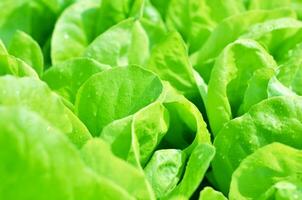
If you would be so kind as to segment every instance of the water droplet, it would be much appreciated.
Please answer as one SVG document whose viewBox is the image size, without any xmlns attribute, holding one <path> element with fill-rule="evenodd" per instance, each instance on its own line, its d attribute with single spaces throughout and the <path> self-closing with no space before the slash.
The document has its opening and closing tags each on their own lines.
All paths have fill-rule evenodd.
<svg viewBox="0 0 302 200">
<path fill-rule="evenodd" d="M 63 37 L 65 38 L 63 39 L 69 39 L 69 36 L 66 32 Z"/>
</svg>

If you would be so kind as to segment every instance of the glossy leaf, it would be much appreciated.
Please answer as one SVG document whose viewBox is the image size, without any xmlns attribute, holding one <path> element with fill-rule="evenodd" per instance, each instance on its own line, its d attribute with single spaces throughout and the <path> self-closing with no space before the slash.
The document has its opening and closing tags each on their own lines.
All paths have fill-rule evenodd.
<svg viewBox="0 0 302 200">
<path fill-rule="evenodd" d="M 186 46 L 181 37 L 177 32 L 173 32 L 168 35 L 163 41 L 155 46 L 152 51 L 147 67 L 149 69 L 158 75 L 162 80 L 169 81 L 171 85 L 187 97 L 189 98 L 198 95 L 198 92 L 194 77 L 193 70 L 187 54 Z"/>
<path fill-rule="evenodd" d="M 52 89 L 72 103 L 74 103 L 76 95 L 79 89 L 84 82 L 94 74 L 98 73 L 110 68 L 110 66 L 105 65 L 101 64 L 96 61 L 92 59 L 84 58 L 75 58 L 58 64 L 52 67 L 45 72 L 42 78 L 49 86 Z"/>
<path fill-rule="evenodd" d="M 96 18 L 99 5 L 98 1 L 90 0 L 88 1 L 79 1 L 66 9 L 62 14 L 56 23 L 52 37 L 51 44 L 51 58 L 53 64 L 57 64 L 60 62 L 65 61 L 71 58 L 81 56 L 87 47 L 95 37 L 95 24 L 94 22 Z"/>
<path fill-rule="evenodd" d="M 34 69 L 40 75 L 42 74 L 44 66 L 44 63 L 42 51 L 39 46 L 39 44 L 28 35 L 26 33 L 19 31 L 17 31 L 14 35 L 10 43 L 8 50 L 10 54 L 22 60 Z"/>
<path fill-rule="evenodd" d="M 110 149 L 110 146 L 100 139 L 94 139 L 87 142 L 82 149 L 82 155 L 84 160 L 87 165 L 94 169 L 96 173 L 103 177 L 105 177 L 113 182 L 117 185 L 124 189 L 131 195 L 138 199 L 155 199 L 153 192 L 144 174 L 141 170 L 134 167 L 122 160 L 113 155 Z"/>
<path fill-rule="evenodd" d="M 187 163 L 183 177 L 181 181 L 172 192 L 168 194 L 164 199 L 168 199 L 174 196 L 181 196 L 189 198 L 197 188 L 199 185 L 214 156 L 215 154 L 215 148 L 212 146 L 208 144 L 200 144 L 195 147 L 191 154 Z"/>
<path fill-rule="evenodd" d="M 208 131 L 205 123 L 203 117 L 196 106 L 177 92 L 176 90 L 167 83 L 164 83 L 164 93 L 162 96 L 165 107 L 168 109 L 170 116 L 170 127 L 167 133 L 163 139 L 162 145 L 165 145 L 165 147 L 180 149 L 185 149 L 186 153 L 190 154 L 197 144 L 204 143 L 210 143 L 210 135 Z"/>
<path fill-rule="evenodd" d="M 227 192 L 231 179 L 231 175 L 240 164 L 243 159 L 261 147 L 274 142 L 279 142 L 297 148 L 301 149 L 302 147 L 301 143 L 299 142 L 302 137 L 301 133 L 302 127 L 301 119 L 302 103 L 301 97 L 295 96 L 281 96 L 279 97 L 275 97 L 265 100 L 254 106 L 244 115 L 229 122 L 221 130 L 215 139 L 214 144 L 217 152 L 212 164 L 214 175 L 220 189 L 225 193 Z"/>
<path fill-rule="evenodd" d="M 43 45 L 50 34 L 55 23 L 57 17 L 64 8 L 74 2 L 74 0 L 34 0 L 36 1 L 20 0 L 14 1 L 8 0 L 4 0 L 0 2 L 0 8 L 2 11 L 0 15 L 0 36 L 6 45 L 9 43 L 14 34 L 17 30 L 21 30 L 32 36 L 40 45 Z"/>
<path fill-rule="evenodd" d="M 302 50 L 302 44 L 299 44 L 293 49 L 288 52 L 284 58 L 280 63 L 280 65 L 279 72 L 277 76 L 280 81 L 281 82 L 286 86 L 294 91 L 301 96 L 302 92 L 301 88 L 302 84 L 301 79 L 302 74 L 301 67 L 302 58 L 301 60 Z"/>
<path fill-rule="evenodd" d="M 207 111 L 212 131 L 216 136 L 223 125 L 237 116 L 240 106 L 244 100 L 244 95 L 247 89 L 249 90 L 248 85 L 249 80 L 252 78 L 254 73 L 258 70 L 268 68 L 273 69 L 278 67 L 271 55 L 267 53 L 265 49 L 256 42 L 252 40 L 238 40 L 226 47 L 215 63 L 211 76 L 208 88 L 208 92 L 206 104 Z M 257 73 L 263 73 L 262 71 Z"/>
<path fill-rule="evenodd" d="M 199 200 L 227 200 L 227 199 L 223 194 L 219 192 L 214 190 L 213 188 L 209 187 L 205 187 L 200 193 Z"/>
<path fill-rule="evenodd" d="M 162 150 L 157 150 L 153 155 L 144 170 L 148 180 L 151 184 L 153 188 L 157 198 L 161 198 L 165 196 L 173 190 L 181 179 L 185 165 L 185 160 L 186 162 L 187 157 L 184 152 L 180 150 L 172 149 L 164 149 Z"/>
<path fill-rule="evenodd" d="M 31 77 L 38 78 L 38 76 L 37 74 L 32 67 L 31 67 L 23 61 L 19 59 L 14 57 L 7 54 L 0 54 L 0 74 L 1 76 L 10 74 L 15 76 L 22 77 L 28 76 Z"/>
<path fill-rule="evenodd" d="M 113 66 L 126 66 L 132 64 L 141 65 L 145 64 L 149 55 L 149 45 L 148 36 L 139 21 L 135 21 L 134 19 L 127 19 L 114 26 L 96 38 L 87 48 L 83 54 L 83 56 L 94 59 L 102 63 L 107 64 Z"/>
<path fill-rule="evenodd" d="M 301 175 L 301 165 L 302 153 L 301 151 L 279 143 L 274 143 L 261 148 L 243 160 L 239 167 L 236 170 L 233 175 L 230 193 L 230 200 L 257 199 L 298 199 L 302 197 L 302 193 L 301 186 L 302 182 Z"/>
<path fill-rule="evenodd" d="M 135 113 L 133 116 L 129 116 L 120 120 L 116 120 L 111 123 L 103 129 L 100 136 L 107 142 L 110 144 L 113 152 L 114 153 L 121 158 L 126 160 L 135 165 L 139 167 L 144 166 L 147 162 L 152 154 L 154 150 L 159 144 L 166 133 L 169 126 L 169 116 L 167 111 L 160 102 L 156 101 Z"/>
<path fill-rule="evenodd" d="M 50 90 L 45 83 L 36 79 L 32 78 L 18 78 L 10 76 L 5 76 L 0 78 L 0 105 L 12 106 L 16 106 L 18 105 L 23 106 L 31 110 L 36 112 L 47 120 L 47 121 L 67 135 L 79 146 L 85 143 L 91 136 L 86 127 L 64 106 L 59 97 Z"/>
<path fill-rule="evenodd" d="M 153 102 L 158 98 L 162 91 L 162 85 L 157 76 L 136 66 L 131 66 L 129 67 L 119 67 L 96 74 L 88 79 L 83 85 L 78 93 L 76 100 L 76 112 L 79 117 L 87 126 L 93 135 L 99 135 L 104 127 L 113 121 L 133 114 L 145 106 L 146 106 Z"/>
<path fill-rule="evenodd" d="M 188 44 L 191 53 L 201 48 L 201 47 L 218 23 L 225 18 L 235 14 L 239 14 L 243 7 L 242 3 L 237 0 L 186 0 L 182 1 L 174 0 L 170 0 L 166 13 L 166 20 L 167 24 L 170 29 L 174 29 L 178 31 L 183 37 Z"/>
<path fill-rule="evenodd" d="M 104 32 L 111 27 L 128 18 L 131 17 L 137 18 L 141 16 L 143 13 L 144 0 L 102 0 L 100 4 L 100 10 L 98 15 L 98 19 L 99 23 L 97 28 L 99 33 L 103 33 Z"/>
<path fill-rule="evenodd" d="M 291 10 L 285 9 L 277 9 L 269 11 L 263 10 L 256 10 L 252 11 L 244 12 L 240 14 L 227 18 L 218 25 L 212 33 L 209 38 L 203 46 L 195 55 L 193 64 L 196 69 L 202 76 L 207 83 L 208 83 L 215 59 L 228 44 L 233 42 L 243 34 L 248 31 L 249 27 L 256 24 L 275 19 L 286 17 L 295 17 L 295 13 Z"/>
<path fill-rule="evenodd" d="M 6 107 L 0 106 L 0 123 L 1 131 L 0 140 L 1 148 L 6 150 L 0 152 L 0 158 L 1 162 L 0 169 L 0 175 L 3 179 L 0 185 L 0 199 L 15 199 L 34 200 L 43 199 L 47 200 L 56 199 L 60 200 L 73 198 L 74 199 L 113 199 L 119 198 L 128 199 L 133 199 L 122 189 L 109 180 L 98 176 L 85 166 L 84 162 L 82 161 L 79 153 L 76 149 L 61 132 L 50 124 L 39 115 L 20 107 Z"/>
</svg>

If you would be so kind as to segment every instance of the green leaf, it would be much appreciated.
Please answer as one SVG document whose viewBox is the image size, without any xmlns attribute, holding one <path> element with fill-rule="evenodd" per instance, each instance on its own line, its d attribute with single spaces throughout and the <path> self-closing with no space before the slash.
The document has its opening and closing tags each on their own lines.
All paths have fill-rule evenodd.
<svg viewBox="0 0 302 200">
<path fill-rule="evenodd" d="M 76 96 L 79 89 L 84 82 L 94 74 L 98 73 L 110 68 L 110 66 L 105 65 L 101 64 L 96 61 L 92 59 L 86 58 L 74 58 L 67 61 L 58 64 L 54 66 L 49 69 L 44 73 L 42 78 L 49 86 L 53 91 L 55 91 L 67 100 L 74 104 Z"/>
<path fill-rule="evenodd" d="M 115 199 L 119 198 L 126 199 L 133 199 L 124 190 L 105 178 L 98 176 L 87 167 L 81 159 L 79 152 L 76 149 L 61 132 L 50 124 L 39 115 L 20 107 L 6 107 L 0 106 L 0 126 L 1 130 L 0 139 L 0 144 L 3 150 L 0 154 L 1 165 L 0 166 L 0 176 L 2 180 L 0 184 L 0 198 L 11 200 L 16 199 L 33 200 L 43 199 L 48 200 L 58 199 L 56 200 L 73 199 L 77 200 L 86 199 Z"/>
<path fill-rule="evenodd" d="M 162 139 L 167 132 L 169 127 L 169 121 L 170 117 L 168 111 L 160 102 L 155 102 L 135 113 L 133 117 L 132 129 L 136 136 L 139 145 L 140 159 L 140 163 L 144 166 L 150 158 L 154 150 L 159 144 Z"/>
<path fill-rule="evenodd" d="M 101 33 L 105 32 L 106 30 L 124 20 L 131 17 L 137 18 L 141 16 L 143 13 L 144 0 L 102 0 L 98 17 L 98 32 Z"/>
<path fill-rule="evenodd" d="M 155 23 L 147 19 L 143 18 L 142 17 L 139 21 L 144 30 L 147 35 L 149 40 L 148 42 L 149 48 L 150 53 L 151 51 L 151 50 L 167 36 L 167 31 L 165 26 L 162 26 Z"/>
<path fill-rule="evenodd" d="M 229 196 L 231 200 L 260 199 L 279 199 L 281 200 L 298 199 L 302 197 L 302 188 L 301 169 L 302 153 L 301 151 L 279 143 L 273 143 L 259 149 L 242 161 L 240 165 L 233 174 Z"/>
<path fill-rule="evenodd" d="M 293 199 L 298 199 L 302 198 L 302 189 L 299 183 L 293 183 L 286 181 L 280 181 L 275 184 L 262 195 L 261 196 L 259 199 L 273 199 L 271 198 L 284 200 Z"/>
<path fill-rule="evenodd" d="M 22 60 L 34 69 L 40 75 L 42 74 L 44 66 L 43 54 L 41 48 L 40 48 L 38 43 L 25 33 L 21 31 L 17 31 L 12 38 L 8 49 L 9 53 L 14 56 L 21 59 Z"/>
<path fill-rule="evenodd" d="M 19 59 L 5 53 L 6 54 L 0 54 L 0 74 L 1 76 L 10 74 L 11 75 L 17 76 L 19 77 L 30 76 L 28 77 L 38 78 L 38 76 L 37 74 L 32 67 L 31 67 L 23 61 Z"/>
<path fill-rule="evenodd" d="M 76 112 L 80 119 L 86 124 L 88 128 L 94 136 L 100 135 L 103 128 L 114 120 L 120 119 L 133 114 L 137 112 L 137 111 L 153 102 L 158 98 L 162 91 L 162 85 L 157 76 L 136 66 L 131 66 L 129 67 L 117 67 L 94 75 L 85 82 L 80 89 L 77 96 L 75 106 Z"/>
<path fill-rule="evenodd" d="M 159 12 L 150 2 L 150 0 L 144 0 L 143 13 L 143 15 L 141 19 L 146 19 L 157 26 L 160 27 L 164 28 L 165 26 L 164 21 L 163 21 L 161 16 Z"/>
<path fill-rule="evenodd" d="M 40 1 L 44 4 L 51 10 L 55 13 L 58 14 L 59 14 L 70 5 L 74 3 L 75 2 L 77 1 L 75 0 L 38 0 Z"/>
<path fill-rule="evenodd" d="M 273 9 L 285 7 L 290 7 L 291 1 L 292 0 L 249 0 L 249 4 L 248 9 Z"/>
<path fill-rule="evenodd" d="M 150 0 L 152 4 L 159 12 L 164 19 L 166 17 L 166 13 L 171 0 L 164 0 L 166 1 L 158 0 Z"/>
<path fill-rule="evenodd" d="M 173 190 L 181 179 L 186 162 L 187 157 L 184 152 L 180 150 L 172 149 L 163 149 L 155 151 L 150 160 L 144 169 L 146 176 L 148 180 L 151 184 L 153 188 L 157 198 L 161 198 L 165 196 Z"/>
<path fill-rule="evenodd" d="M 169 126 L 169 116 L 167 111 L 163 105 L 157 101 L 141 109 L 132 116 L 127 117 L 120 120 L 116 120 L 111 123 L 104 128 L 100 136 L 108 143 L 110 144 L 112 149 L 113 153 L 123 159 L 128 161 L 133 164 L 139 167 L 144 166 L 151 156 L 154 150 L 158 145 L 161 141 L 163 137 L 166 133 Z"/>
<path fill-rule="evenodd" d="M 110 149 L 110 146 L 100 139 L 95 138 L 87 142 L 82 149 L 82 155 L 84 160 L 86 164 L 92 168 L 97 174 L 110 180 L 125 190 L 131 195 L 138 199 L 155 199 L 153 192 L 142 170 L 136 168 L 122 160 L 113 155 Z"/>
<path fill-rule="evenodd" d="M 225 18 L 235 14 L 239 14 L 243 10 L 243 6 L 241 2 L 237 0 L 185 0 L 181 1 L 177 0 L 171 0 L 167 9 L 166 14 L 166 22 L 168 27 L 173 30 L 177 30 L 183 37 L 188 44 L 190 52 L 191 53 L 199 49 L 203 44 L 209 36 L 218 23 Z"/>
<path fill-rule="evenodd" d="M 248 31 L 250 26 L 261 23 L 267 20 L 271 20 L 286 17 L 295 17 L 295 13 L 291 10 L 287 9 L 278 9 L 270 11 L 262 10 L 257 10 L 245 12 L 227 18 L 218 25 L 212 33 L 209 38 L 203 46 L 195 55 L 195 60 L 193 64 L 196 69 L 202 76 L 207 83 L 210 78 L 211 71 L 213 67 L 213 64 L 216 58 L 226 46 L 230 43 L 234 41 L 238 38 L 243 34 Z"/>
<path fill-rule="evenodd" d="M 190 197 L 197 188 L 201 182 L 215 154 L 215 149 L 212 145 L 206 144 L 198 144 L 194 149 L 191 154 L 187 163 L 183 177 L 181 181 L 172 192 L 167 195 L 164 199 L 170 199 L 171 197 L 182 196 L 188 198 Z"/>
<path fill-rule="evenodd" d="M 247 112 L 250 108 L 252 106 L 271 96 L 268 91 L 273 87 L 270 87 L 270 82 L 276 73 L 276 70 L 272 68 L 266 68 L 262 69 L 262 68 L 255 71 L 252 76 L 248 81 L 246 91 L 245 91 L 243 99 L 238 111 L 238 115 L 242 115 Z M 277 87 L 276 90 L 271 90 L 274 91 L 278 91 Z"/>
<path fill-rule="evenodd" d="M 142 26 L 140 22 L 133 19 L 127 19 L 114 26 L 96 38 L 87 48 L 83 54 L 83 56 L 87 57 L 92 58 L 102 63 L 107 64 L 113 66 L 126 66 L 132 64 L 141 65 L 145 64 L 150 53 L 149 50 L 149 41 L 148 36 Z"/>
<path fill-rule="evenodd" d="M 296 12 L 299 19 L 301 20 L 302 18 L 302 8 L 301 6 L 302 2 L 299 0 L 292 0 L 291 3 L 291 8 Z"/>
<path fill-rule="evenodd" d="M 220 192 L 214 190 L 213 188 L 209 187 L 205 187 L 200 193 L 199 200 L 227 200 L 227 198 Z"/>
<path fill-rule="evenodd" d="M 0 54 L 3 55 L 7 55 L 8 53 L 8 52 L 5 45 L 4 44 L 2 40 L 0 40 Z"/>
<path fill-rule="evenodd" d="M 283 85 L 276 77 L 272 77 L 268 83 L 268 90 L 267 88 L 268 97 L 281 96 L 294 96 L 297 94 L 290 89 Z"/>
<path fill-rule="evenodd" d="M 97 16 L 98 8 L 99 4 L 98 1 L 92 0 L 87 1 L 79 1 L 68 8 L 64 11 L 58 20 L 55 26 L 54 31 L 52 35 L 51 46 L 51 58 L 53 64 L 57 64 L 60 62 L 65 61 L 71 58 L 78 57 L 82 55 L 86 48 L 96 36 L 95 24 L 95 20 Z"/>
<path fill-rule="evenodd" d="M 161 42 L 154 47 L 151 53 L 147 66 L 147 68 L 155 73 L 163 80 L 170 82 L 170 84 L 184 95 L 190 99 L 191 98 L 199 95 L 194 77 L 193 67 L 191 65 L 187 53 L 186 46 L 181 37 L 177 32 L 172 32 Z"/>
<path fill-rule="evenodd" d="M 100 137 L 110 145 L 111 147 L 112 152 L 118 157 L 122 159 L 127 161 L 135 166 L 140 168 L 141 167 L 139 159 L 139 147 L 136 135 L 133 133 L 132 128 L 133 116 L 131 115 L 121 119 L 115 120 L 103 128 L 102 133 L 101 131 Z"/>
<path fill-rule="evenodd" d="M 76 145 L 80 146 L 86 142 L 91 136 L 86 127 L 73 115 L 69 109 L 65 107 L 58 96 L 49 89 L 45 83 L 37 79 L 25 77 L 26 78 L 18 78 L 10 76 L 5 76 L 0 78 L 0 105 L 14 106 L 18 105 L 23 106 L 31 110 L 36 112 L 44 118 L 55 127 L 62 131 L 63 133 L 68 135 Z"/>
<path fill-rule="evenodd" d="M 204 143 L 210 143 L 210 135 L 206 127 L 207 126 L 203 119 L 202 115 L 199 111 L 197 107 L 183 96 L 178 93 L 169 83 L 164 83 L 164 93 L 162 97 L 164 104 L 168 111 L 170 116 L 170 127 L 161 144 L 164 148 L 185 149 L 186 153 L 190 154 L 197 144 Z"/>
<path fill-rule="evenodd" d="M 288 52 L 284 57 L 280 63 L 279 73 L 278 73 L 277 77 L 283 84 L 291 89 L 299 95 L 301 95 L 302 93 L 302 84 L 301 80 L 302 76 L 302 72 L 301 67 L 302 61 L 301 57 L 302 53 L 302 44 L 300 43 L 293 49 Z"/>
<path fill-rule="evenodd" d="M 302 35 L 301 37 L 302 29 L 302 22 L 298 20 L 291 18 L 282 18 L 278 19 L 268 20 L 262 23 L 253 25 L 249 27 L 248 31 L 239 38 L 247 38 L 256 40 L 258 42 L 272 54 L 276 60 L 280 60 L 288 50 L 296 46 L 296 44 L 302 42 Z"/>
<path fill-rule="evenodd" d="M 271 55 L 267 53 L 265 49 L 256 42 L 252 40 L 238 40 L 228 45 L 217 59 L 214 67 L 212 71 L 211 78 L 209 82 L 207 99 L 206 104 L 207 113 L 210 121 L 211 129 L 216 136 L 225 123 L 226 123 L 237 116 L 241 104 L 244 103 L 244 95 L 248 87 L 249 80 L 253 78 L 253 74 L 260 69 L 270 68 L 273 69 L 278 67 Z"/>
<path fill-rule="evenodd" d="M 244 115 L 231 121 L 224 126 L 216 137 L 214 143 L 217 152 L 212 164 L 214 175 L 220 189 L 226 194 L 231 180 L 231 176 L 234 171 L 239 165 L 244 158 L 251 154 L 259 148 L 273 142 L 280 142 L 296 148 L 302 148 L 300 141 L 302 138 L 302 121 L 301 123 L 302 98 L 298 96 L 280 96 L 265 100 L 255 105 Z"/>
<path fill-rule="evenodd" d="M 7 46 L 16 31 L 19 30 L 23 31 L 30 35 L 41 45 L 45 43 L 48 37 L 51 33 L 57 17 L 64 8 L 73 2 L 73 0 L 52 0 L 48 1 L 44 0 L 37 0 L 33 1 L 23 0 L 18 0 L 14 1 L 8 0 L 2 0 L 0 3 L 0 8 L 2 11 L 0 14 L 0 37 Z"/>
<path fill-rule="evenodd" d="M 114 154 L 123 159 L 139 167 L 144 167 L 146 163 L 155 149 L 168 148 L 183 148 L 185 153 L 190 154 L 197 144 L 210 142 L 210 137 L 201 115 L 195 106 L 181 95 L 177 93 L 173 94 L 173 92 L 177 92 L 173 88 L 165 86 L 164 92 L 159 100 L 143 108 L 134 114 L 118 120 L 115 120 L 104 128 L 101 133 L 101 137 L 110 144 Z"/>
</svg>

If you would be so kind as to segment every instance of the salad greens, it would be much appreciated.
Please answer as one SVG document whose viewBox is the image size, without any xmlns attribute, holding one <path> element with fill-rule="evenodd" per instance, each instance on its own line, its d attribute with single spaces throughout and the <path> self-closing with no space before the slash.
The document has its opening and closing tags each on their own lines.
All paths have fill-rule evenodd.
<svg viewBox="0 0 302 200">
<path fill-rule="evenodd" d="M 301 0 L 50 0 L 1 0 L 0 5 L 0 145 L 0 199 L 11 200 L 116 200 L 192 200 L 302 200 L 302 4 Z"/>
</svg>

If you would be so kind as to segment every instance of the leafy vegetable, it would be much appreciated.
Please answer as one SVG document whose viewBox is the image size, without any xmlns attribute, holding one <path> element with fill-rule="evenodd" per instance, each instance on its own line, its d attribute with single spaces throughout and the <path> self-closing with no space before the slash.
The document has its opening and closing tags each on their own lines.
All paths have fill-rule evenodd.
<svg viewBox="0 0 302 200">
<path fill-rule="evenodd" d="M 34 69 L 23 61 L 18 58 L 12 56 L 5 52 L 4 54 L 0 54 L 0 62 L 1 66 L 0 69 L 0 73 L 1 75 L 5 75 L 9 74 L 21 77 L 25 76 L 38 77 L 37 73 L 34 70 Z"/>
<path fill-rule="evenodd" d="M 84 144 L 86 140 L 87 140 L 91 137 L 90 134 L 84 125 L 70 112 L 68 108 L 65 107 L 58 96 L 51 92 L 45 83 L 33 78 L 18 78 L 10 76 L 5 76 L 0 78 L 0 105 L 15 106 L 19 105 L 27 108 L 38 113 L 52 124 L 52 125 L 68 135 L 72 140 L 75 144 L 80 145 Z"/>
<path fill-rule="evenodd" d="M 197 146 L 196 146 L 191 155 L 188 161 L 184 175 L 183 180 L 177 186 L 168 196 L 168 198 L 175 196 L 181 195 L 181 196 L 189 198 L 192 194 L 193 191 L 197 188 L 200 183 L 200 181 L 204 175 L 206 170 L 209 166 L 210 162 L 212 159 L 215 153 L 215 151 L 213 147 L 207 144 L 202 144 Z"/>
<path fill-rule="evenodd" d="M 234 0 L 201 0 L 191 0 L 183 1 L 171 0 L 167 9 L 166 18 L 167 26 L 171 28 L 179 31 L 187 42 L 191 52 L 198 50 L 203 44 L 217 24 L 219 22 L 223 19 L 232 15 L 239 13 L 243 9 L 242 5 L 240 1 Z"/>
<path fill-rule="evenodd" d="M 162 85 L 159 79 L 154 75 L 135 66 L 131 66 L 128 68 L 116 68 L 102 72 L 93 76 L 85 82 L 78 93 L 76 101 L 76 112 L 84 122 L 92 133 L 94 135 L 99 135 L 104 127 L 115 120 L 123 118 L 136 112 L 140 109 L 156 100 L 162 92 Z"/>
<path fill-rule="evenodd" d="M 3 43 L 8 44 L 13 36 L 15 31 L 21 30 L 32 36 L 40 45 L 44 45 L 46 40 L 51 33 L 54 24 L 57 17 L 64 8 L 74 2 L 74 0 L 51 0 L 47 1 L 43 0 L 33 0 L 35 1 L 21 0 L 14 1 L 8 0 L 4 0 L 0 2 L 0 7 L 2 11 L 0 17 L 0 38 L 5 42 Z"/>
<path fill-rule="evenodd" d="M 267 68 L 277 68 L 277 65 L 272 57 L 265 50 L 260 44 L 252 40 L 238 40 L 226 47 L 222 53 L 217 59 L 211 75 L 206 102 L 206 106 L 209 119 L 213 133 L 217 134 L 224 124 L 234 117 L 238 116 L 238 112 L 243 100 L 245 92 L 247 89 L 249 81 L 255 72 L 262 73 Z M 255 85 L 252 89 L 256 89 Z M 250 83 L 256 83 L 254 81 Z"/>
<path fill-rule="evenodd" d="M 51 58 L 53 64 L 58 64 L 60 62 L 76 57 L 81 56 L 83 52 L 95 36 L 95 32 L 94 23 L 92 23 L 95 19 L 97 15 L 97 10 L 99 5 L 97 1 L 90 0 L 88 1 L 81 1 L 77 2 L 66 9 L 56 23 L 52 37 L 51 44 Z"/>
<path fill-rule="evenodd" d="M 143 65 L 146 61 L 147 57 L 149 54 L 148 37 L 144 30 L 142 26 L 139 22 L 132 19 L 129 19 L 118 24 L 96 38 L 88 47 L 84 52 L 84 56 L 91 58 L 93 58 L 102 63 L 108 64 L 112 66 L 125 66 L 130 64 L 134 64 Z"/>
<path fill-rule="evenodd" d="M 205 187 L 200 193 L 199 200 L 226 200 L 226 196 L 225 198 L 222 193 L 215 191 L 213 188 L 209 187 Z"/>
<path fill-rule="evenodd" d="M 217 182 L 224 192 L 226 192 L 229 186 L 231 175 L 245 157 L 249 155 L 259 148 L 267 144 L 274 142 L 280 142 L 296 148 L 302 148 L 301 143 L 299 142 L 301 135 L 301 105 L 302 107 L 301 97 L 287 96 L 275 97 L 261 102 L 252 107 L 246 114 L 227 123 L 219 133 L 215 139 L 214 143 L 217 153 L 213 162 L 213 171 Z M 220 167 L 224 165 L 224 169 Z"/>
<path fill-rule="evenodd" d="M 177 32 L 173 32 L 168 34 L 166 38 L 161 42 L 156 45 L 152 50 L 147 66 L 147 68 L 157 74 L 163 80 L 170 81 L 171 85 L 182 93 L 188 98 L 192 98 L 197 95 L 197 87 L 196 82 L 194 78 L 193 69 L 189 60 L 185 44 L 180 36 Z"/>
<path fill-rule="evenodd" d="M 302 199 L 301 164 L 302 134 L 302 67 L 302 0 L 296 0 L 15 0 L 1 0 L 0 5 L 0 144 L 2 148 L 0 155 L 0 199 L 15 200 L 56 199 L 61 200 L 86 199 L 156 200 L 227 200 L 287 200 Z"/>
<path fill-rule="evenodd" d="M 45 72 L 42 78 L 49 86 L 52 89 L 72 103 L 76 102 L 75 101 L 76 95 L 79 89 L 84 82 L 92 75 L 102 71 L 110 68 L 110 66 L 105 65 L 98 62 L 92 59 L 84 58 L 74 58 L 51 67 L 51 68 L 46 71 Z"/>
<path fill-rule="evenodd" d="M 103 141 L 99 139 L 93 139 L 86 143 L 82 150 L 82 154 L 85 162 L 100 175 L 107 178 L 120 186 L 126 190 L 129 194 L 134 196 L 139 199 L 154 199 L 154 195 L 150 186 L 147 180 L 144 175 L 143 171 L 137 169 L 125 162 L 115 157 L 110 150 L 110 147 Z M 138 186 L 137 183 L 141 183 Z"/>
<path fill-rule="evenodd" d="M 20 107 L 0 106 L 1 147 L 6 150 L 1 152 L 0 157 L 1 161 L 0 170 L 0 174 L 3 179 L 0 186 L 1 190 L 0 197 L 6 199 L 68 199 L 72 198 L 77 199 L 95 199 L 99 198 L 108 199 L 120 198 L 127 199 L 132 199 L 123 189 L 118 187 L 112 181 L 97 176 L 94 172 L 84 165 L 79 153 L 73 145 L 66 139 L 62 133 L 37 114 Z"/>
<path fill-rule="evenodd" d="M 230 199 L 245 199 L 249 198 L 254 199 L 297 199 L 301 198 L 301 160 L 302 156 L 301 151 L 278 143 L 272 143 L 256 151 L 256 152 L 244 159 L 240 165 L 233 174 L 230 193 Z M 258 182 L 262 184 L 253 184 Z M 250 184 L 252 184 L 252 188 Z"/>
<path fill-rule="evenodd" d="M 174 189 L 181 178 L 186 158 L 186 157 L 182 151 L 174 149 L 169 149 L 165 150 L 160 150 L 156 151 L 146 167 L 145 168 L 145 172 L 147 177 L 155 191 L 157 197 L 161 198 Z"/>
<path fill-rule="evenodd" d="M 23 32 L 18 31 L 20 32 L 16 32 L 12 39 L 8 50 L 10 54 L 23 60 L 29 65 L 32 66 L 39 75 L 42 73 L 44 64 L 42 51 L 41 50 L 39 46 L 30 36 Z"/>
<path fill-rule="evenodd" d="M 280 18 L 289 17 L 294 18 L 295 14 L 293 11 L 285 9 L 278 9 L 270 11 L 259 10 L 244 12 L 238 15 L 227 18 L 218 25 L 213 31 L 209 38 L 202 47 L 195 55 L 195 60 L 193 64 L 196 69 L 202 76 L 207 83 L 209 81 L 211 72 L 215 59 L 226 46 L 230 43 L 234 41 L 244 33 L 248 31 L 249 27 L 253 25 L 265 22 L 267 20 L 271 20 Z"/>
</svg>

